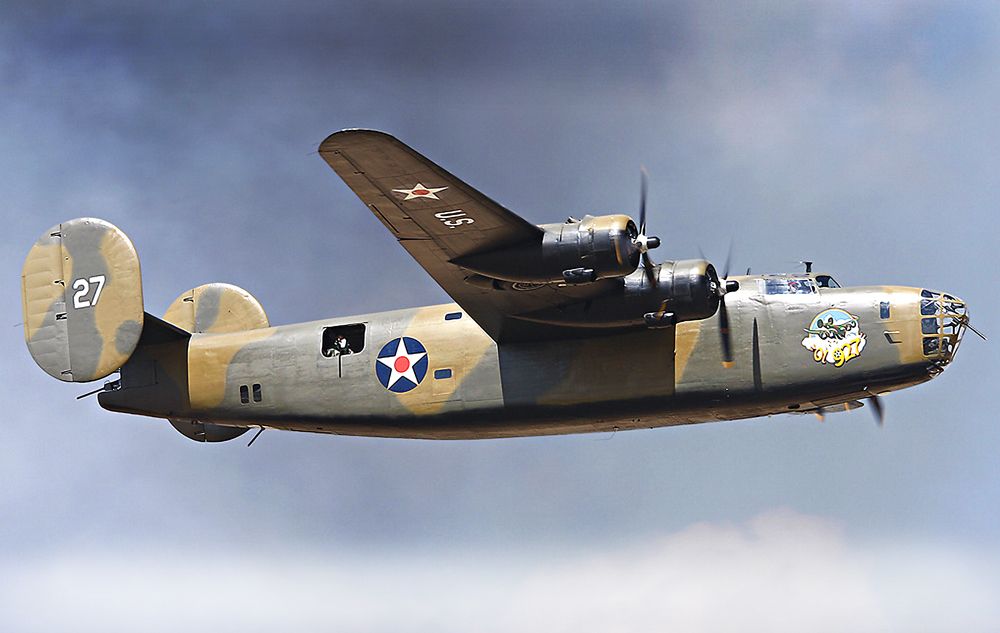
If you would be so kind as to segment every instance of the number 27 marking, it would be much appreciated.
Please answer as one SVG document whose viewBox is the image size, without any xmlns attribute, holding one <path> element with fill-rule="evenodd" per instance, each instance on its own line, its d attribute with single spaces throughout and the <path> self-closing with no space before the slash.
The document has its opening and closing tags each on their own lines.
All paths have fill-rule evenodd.
<svg viewBox="0 0 1000 633">
<path fill-rule="evenodd" d="M 88 278 L 78 278 L 73 282 L 72 287 L 76 291 L 73 296 L 73 307 L 78 309 L 90 307 L 96 305 L 98 301 L 106 279 L 105 275 L 98 275 Z M 85 298 L 90 292 L 92 283 L 96 286 L 91 300 Z"/>
</svg>

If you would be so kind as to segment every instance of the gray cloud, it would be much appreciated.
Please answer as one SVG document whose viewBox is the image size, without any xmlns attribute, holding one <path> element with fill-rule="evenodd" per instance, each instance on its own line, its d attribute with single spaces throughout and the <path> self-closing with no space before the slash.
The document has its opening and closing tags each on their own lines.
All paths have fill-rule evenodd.
<svg viewBox="0 0 1000 633">
<path fill-rule="evenodd" d="M 705 523 L 624 546 L 531 555 L 455 549 L 440 553 L 337 554 L 321 551 L 266 551 L 250 559 L 240 554 L 186 551 L 129 556 L 113 550 L 34 558 L 29 564 L 0 566 L 12 587 L 0 597 L 0 604 L 17 631 L 66 629 L 104 631 L 131 630 L 139 621 L 149 631 L 271 630 L 277 628 L 335 628 L 348 631 L 624 631 L 662 629 L 711 632 L 737 629 L 773 633 L 809 631 L 991 631 L 1000 615 L 994 597 L 1000 589 L 996 550 L 941 547 L 908 540 L 875 544 L 851 542 L 829 521 L 778 510 L 739 524 Z M 30 608 L 39 594 L 46 596 L 49 609 Z"/>
</svg>

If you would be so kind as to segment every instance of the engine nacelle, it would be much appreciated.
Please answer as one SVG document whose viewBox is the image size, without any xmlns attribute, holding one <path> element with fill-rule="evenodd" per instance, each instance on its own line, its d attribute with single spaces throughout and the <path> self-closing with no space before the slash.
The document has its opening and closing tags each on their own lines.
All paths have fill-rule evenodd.
<svg viewBox="0 0 1000 633">
<path fill-rule="evenodd" d="M 639 232 L 635 224 L 627 215 L 608 215 L 604 216 L 585 216 L 582 220 L 556 224 L 540 225 L 544 232 L 541 242 L 528 245 L 522 245 L 458 259 L 454 263 L 487 277 L 511 282 L 534 283 L 583 283 L 605 278 L 624 277 L 634 272 L 639 264 L 641 252 L 635 242 Z"/>
<path fill-rule="evenodd" d="M 718 309 L 720 298 L 718 274 L 710 262 L 703 260 L 667 261 L 656 267 L 657 283 L 652 285 L 643 270 L 626 277 L 621 290 L 593 299 L 519 315 L 520 319 L 562 326 L 588 328 L 618 328 L 633 327 L 644 323 L 648 327 L 668 327 L 680 322 L 710 318 Z"/>
<path fill-rule="evenodd" d="M 704 319 L 713 316 L 717 311 L 720 299 L 719 294 L 720 281 L 714 266 L 708 261 L 699 259 L 665 262 L 659 267 L 656 290 L 652 293 L 646 288 L 644 292 L 647 296 L 654 294 L 666 298 L 665 308 L 667 312 L 673 313 L 676 322 Z"/>
</svg>

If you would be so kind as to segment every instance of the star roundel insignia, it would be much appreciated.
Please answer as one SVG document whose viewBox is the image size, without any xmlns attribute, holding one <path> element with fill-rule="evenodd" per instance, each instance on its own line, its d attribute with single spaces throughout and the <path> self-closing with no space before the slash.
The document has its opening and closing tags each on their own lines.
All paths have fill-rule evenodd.
<svg viewBox="0 0 1000 633">
<path fill-rule="evenodd" d="M 413 188 L 407 189 L 392 189 L 393 192 L 405 195 L 404 201 L 416 198 L 425 198 L 439 200 L 437 193 L 449 187 L 426 187 L 421 183 L 417 183 Z"/>
<path fill-rule="evenodd" d="M 389 341 L 383 346 L 378 354 L 375 365 L 375 372 L 382 386 L 394 393 L 405 393 L 417 387 L 425 377 L 428 369 L 428 357 L 425 347 L 416 339 L 404 336 Z"/>
</svg>

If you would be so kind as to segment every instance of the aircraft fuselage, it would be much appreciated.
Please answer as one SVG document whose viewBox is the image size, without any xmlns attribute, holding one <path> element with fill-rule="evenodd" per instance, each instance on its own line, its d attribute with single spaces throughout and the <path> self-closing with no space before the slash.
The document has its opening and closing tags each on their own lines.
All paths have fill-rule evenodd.
<svg viewBox="0 0 1000 633">
<path fill-rule="evenodd" d="M 734 419 L 790 412 L 829 411 L 867 397 L 924 382 L 943 370 L 957 347 L 962 328 L 944 331 L 948 319 L 941 294 L 933 301 L 919 288 L 892 286 L 817 289 L 803 294 L 770 293 L 778 285 L 813 276 L 736 276 L 741 288 L 727 296 L 734 364 L 723 368 L 719 332 L 719 315 L 662 329 L 638 328 L 606 335 L 498 345 L 456 303 L 222 334 L 192 334 L 183 351 L 174 343 L 144 345 L 122 369 L 120 389 L 100 393 L 100 405 L 111 410 L 236 427 L 255 426 L 337 434 L 440 439 L 486 438 L 621 430 Z M 330 343 L 341 331 L 351 337 L 350 352 L 330 349 Z M 937 319 L 936 334 L 928 331 L 927 320 Z"/>
</svg>

